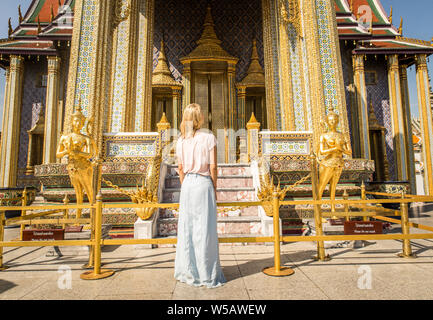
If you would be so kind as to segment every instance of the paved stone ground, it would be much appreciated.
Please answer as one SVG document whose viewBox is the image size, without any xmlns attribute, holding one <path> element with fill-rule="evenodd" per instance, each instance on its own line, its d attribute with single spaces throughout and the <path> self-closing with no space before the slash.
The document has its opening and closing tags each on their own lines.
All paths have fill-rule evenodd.
<svg viewBox="0 0 433 320">
<path fill-rule="evenodd" d="M 131 246 L 120 246 L 104 247 L 102 260 L 106 267 L 117 271 L 111 278 L 95 281 L 85 281 L 80 279 L 81 267 L 86 261 L 86 256 L 81 255 L 57 257 L 46 257 L 48 248 L 5 248 L 4 261 L 11 268 L 0 273 L 0 300 L 21 299 L 28 300 L 43 299 L 68 300 L 85 299 L 148 300 L 152 299 L 165 300 L 177 299 L 184 300 L 241 299 L 239 300 L 276 299 L 288 300 L 295 299 L 334 300 L 359 299 L 363 300 L 378 299 L 406 300 L 417 299 L 433 299 L 433 240 L 417 240 L 413 242 L 413 251 L 418 255 L 418 259 L 402 259 L 395 255 L 401 251 L 402 241 L 386 241 L 375 241 L 360 249 L 342 248 L 326 250 L 333 260 L 327 262 L 315 262 L 311 258 L 315 253 L 315 244 L 311 242 L 283 244 L 282 249 L 282 265 L 294 268 L 294 275 L 282 278 L 270 277 L 262 273 L 262 269 L 273 265 L 273 247 L 257 245 L 245 246 L 220 246 L 221 261 L 228 283 L 222 287 L 213 289 L 191 287 L 173 280 L 175 249 L 167 248 L 136 250 Z M 63 271 L 65 266 L 70 268 L 72 277 L 71 288 L 61 289 Z M 420 217 L 411 221 L 433 226 L 433 213 L 422 213 Z M 6 240 L 15 239 L 18 234 L 18 229 L 6 229 Z M 399 232 L 399 228 L 394 225 L 394 232 Z M 372 275 L 369 283 L 367 276 Z M 411 232 L 420 232 L 412 229 Z"/>
</svg>

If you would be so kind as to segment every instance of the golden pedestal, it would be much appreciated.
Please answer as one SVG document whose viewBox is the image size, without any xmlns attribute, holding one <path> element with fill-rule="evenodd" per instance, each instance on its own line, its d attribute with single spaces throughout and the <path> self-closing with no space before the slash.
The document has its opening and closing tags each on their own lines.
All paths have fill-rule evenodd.
<svg viewBox="0 0 433 320">
<path fill-rule="evenodd" d="M 276 268 L 274 267 L 267 267 L 269 268 L 265 268 L 261 271 L 267 275 L 277 277 L 289 276 L 294 274 L 295 272 L 293 269 L 285 267 L 281 267 L 280 270 L 276 270 Z"/>
<path fill-rule="evenodd" d="M 99 274 L 95 274 L 93 270 L 92 271 L 88 271 L 81 274 L 80 277 L 83 280 L 95 280 L 107 278 L 111 276 L 115 273 L 113 270 L 105 269 L 101 269 Z"/>
</svg>

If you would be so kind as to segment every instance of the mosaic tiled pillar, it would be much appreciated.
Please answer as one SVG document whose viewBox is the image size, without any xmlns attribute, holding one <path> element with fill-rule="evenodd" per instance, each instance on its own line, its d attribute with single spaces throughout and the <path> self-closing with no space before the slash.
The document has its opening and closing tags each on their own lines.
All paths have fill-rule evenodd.
<svg viewBox="0 0 433 320">
<path fill-rule="evenodd" d="M 84 115 L 93 118 L 94 122 L 93 134 L 100 153 L 102 150 L 102 136 L 103 132 L 108 126 L 108 107 L 110 103 L 109 99 L 110 95 L 109 90 L 111 71 L 112 49 L 112 33 L 115 2 L 110 1 L 88 0 L 77 0 L 75 7 L 74 24 L 71 48 L 71 54 L 68 79 L 68 86 L 64 132 L 67 133 L 71 132 L 71 116 L 75 107 L 80 106 Z"/>
<path fill-rule="evenodd" d="M 350 132 L 348 122 L 345 97 L 343 76 L 341 54 L 336 22 L 336 15 L 333 1 L 325 0 L 314 0 L 311 5 L 314 9 L 313 16 L 318 29 L 312 34 L 318 38 L 318 46 L 320 54 L 316 57 L 320 62 L 322 78 L 322 82 L 321 89 L 324 95 L 324 105 L 327 113 L 332 109 L 340 115 L 340 131 L 344 134 L 347 141 L 350 142 Z M 314 59 L 309 57 L 310 62 L 315 63 Z M 305 3 L 304 10 L 308 7 Z M 313 112 L 320 111 L 313 109 Z M 312 95 L 317 93 L 312 91 Z"/>
<path fill-rule="evenodd" d="M 137 69 L 137 76 L 136 85 L 137 87 L 136 94 L 135 132 L 149 132 L 151 129 L 152 83 L 153 52 L 154 20 L 154 0 L 139 0 L 139 10 L 138 15 L 139 23 L 138 46 Z"/>
<path fill-rule="evenodd" d="M 43 150 L 43 164 L 56 163 L 57 133 L 58 122 L 57 118 L 59 113 L 58 106 L 59 108 L 59 98 L 60 80 L 59 73 L 61 64 L 61 60 L 58 56 L 48 57 L 48 76 L 47 87 L 45 117 L 44 147 Z"/>
<path fill-rule="evenodd" d="M 4 107 L 6 114 L 3 124 L 2 137 L 2 147 L 4 150 L 0 156 L 0 187 L 5 188 L 11 188 L 16 187 L 17 179 L 17 174 L 18 154 L 19 150 L 18 146 L 20 127 L 19 123 L 21 118 L 22 98 L 23 84 L 24 80 L 23 76 L 24 72 L 24 57 L 12 55 L 10 58 L 10 66 L 7 86 L 6 99 Z"/>
<path fill-rule="evenodd" d="M 320 51 L 319 42 L 317 36 L 317 30 L 318 26 L 316 17 L 315 4 L 315 0 L 304 0 L 302 6 L 302 10 L 304 25 L 304 37 L 306 45 L 307 57 L 306 63 L 309 80 L 308 88 L 311 93 L 310 98 L 310 103 L 312 112 L 313 134 L 314 150 L 317 150 L 319 139 L 321 132 L 320 128 L 325 114 L 325 103 L 323 85 L 323 77 L 320 62 Z"/>
<path fill-rule="evenodd" d="M 369 112 L 368 112 L 367 89 L 366 91 L 365 74 L 364 63 L 365 55 L 354 55 L 353 60 L 354 78 L 355 92 L 358 120 L 358 126 L 357 130 L 359 134 L 359 148 L 357 156 L 358 156 L 364 159 L 371 159 L 370 148 L 369 130 L 368 117 Z"/>
<path fill-rule="evenodd" d="M 308 55 L 306 51 L 305 34 L 304 32 L 305 28 L 304 18 L 302 14 L 303 10 L 303 5 L 297 0 L 280 0 L 279 20 L 280 58 L 281 90 L 282 94 L 281 99 L 284 112 L 285 126 L 286 130 L 293 131 L 304 131 L 312 129 L 310 104 L 307 102 L 309 98 L 309 92 L 308 85 L 309 81 L 308 70 Z"/>
<path fill-rule="evenodd" d="M 408 166 L 408 171 L 407 173 L 409 178 L 411 189 L 411 191 L 414 195 L 416 192 L 416 180 L 415 169 L 414 148 L 412 136 L 413 136 L 410 105 L 409 92 L 407 69 L 407 65 L 400 65 L 400 73 L 401 89 L 403 109 L 404 115 L 403 114 L 405 130 L 408 138 L 407 141 L 406 155 Z"/>
<path fill-rule="evenodd" d="M 400 181 L 408 181 L 408 165 L 406 155 L 406 151 L 408 147 L 408 143 L 407 142 L 408 138 L 404 123 L 405 123 L 402 100 L 402 96 L 398 55 L 390 55 L 388 58 L 388 79 L 390 95 L 390 104 L 391 112 L 394 147 L 394 154 L 397 166 L 397 179 Z"/>
<path fill-rule="evenodd" d="M 113 133 L 135 131 L 135 127 L 136 105 L 135 107 L 136 94 L 135 90 L 136 86 L 136 57 L 138 22 L 138 4 L 137 0 L 122 0 L 122 10 L 127 10 L 128 6 L 130 11 L 128 16 L 125 21 L 120 22 L 114 31 L 113 40 L 113 59 L 112 63 L 114 70 L 112 77 L 111 101 L 110 114 L 110 124 L 109 131 Z"/>
<path fill-rule="evenodd" d="M 418 100 L 419 112 L 421 116 L 422 140 L 422 144 L 424 164 L 424 174 L 426 194 L 433 196 L 433 165 L 432 160 L 433 142 L 432 137 L 433 133 L 432 114 L 430 103 L 430 97 L 429 90 L 430 86 L 429 82 L 426 58 L 426 54 L 420 54 L 416 56 L 416 70 L 417 82 Z"/>
</svg>

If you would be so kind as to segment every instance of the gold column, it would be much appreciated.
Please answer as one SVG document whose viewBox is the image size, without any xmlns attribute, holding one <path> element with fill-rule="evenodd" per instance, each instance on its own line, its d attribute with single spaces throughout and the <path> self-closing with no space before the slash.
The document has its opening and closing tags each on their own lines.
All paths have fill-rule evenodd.
<svg viewBox="0 0 433 320">
<path fill-rule="evenodd" d="M 267 121 L 270 130 L 277 130 L 276 108 L 275 93 L 274 74 L 273 41 L 274 33 L 272 30 L 272 23 L 271 10 L 274 10 L 272 4 L 275 1 L 269 0 L 262 0 L 263 23 L 264 51 L 265 66 L 266 92 Z"/>
<path fill-rule="evenodd" d="M 228 149 L 228 157 L 229 163 L 236 163 L 236 137 L 234 133 L 237 129 L 236 120 L 238 115 L 235 108 L 236 106 L 236 101 L 235 78 L 235 65 L 229 63 L 227 71 L 228 73 L 228 98 L 229 96 L 228 107 L 229 112 L 228 116 L 228 129 L 233 129 L 228 131 L 229 135 L 228 139 L 229 144 Z"/>
<path fill-rule="evenodd" d="M 137 93 L 136 102 L 135 131 L 140 132 L 147 132 L 151 131 L 152 99 L 152 82 L 153 60 L 153 48 L 154 20 L 154 0 L 139 0 L 139 31 L 138 50 L 137 73 Z"/>
<path fill-rule="evenodd" d="M 411 193 L 416 195 L 416 183 L 415 168 L 414 149 L 412 136 L 413 136 L 412 128 L 411 115 L 409 93 L 408 81 L 407 74 L 407 65 L 400 65 L 400 73 L 401 89 L 403 109 L 403 113 L 404 125 L 407 138 L 406 159 L 408 164 L 407 169 L 407 174 L 410 182 L 411 188 Z"/>
<path fill-rule="evenodd" d="M 61 58 L 54 56 L 50 56 L 48 59 L 48 77 L 46 98 L 45 119 L 44 145 L 43 156 L 43 164 L 56 163 L 56 153 L 58 137 L 57 132 L 58 121 L 57 119 L 59 112 L 58 108 L 59 104 L 59 87 L 60 89 L 59 73 L 61 62 Z"/>
<path fill-rule="evenodd" d="M 6 70 L 5 86 L 4 97 L 2 127 L 1 144 L 0 148 L 1 152 L 0 157 L 0 176 L 1 174 L 0 181 L 3 181 L 1 180 L 3 176 L 5 163 L 2 159 L 2 155 L 6 155 L 7 145 L 6 141 L 7 133 L 6 135 L 7 125 L 7 120 L 9 116 L 9 109 L 5 106 L 7 106 L 9 102 L 10 80 L 10 67 L 7 67 Z"/>
<path fill-rule="evenodd" d="M 430 87 L 427 69 L 426 54 L 420 54 L 416 56 L 416 70 L 418 94 L 418 98 L 419 112 L 421 116 L 423 152 L 424 164 L 424 174 L 426 195 L 433 196 L 433 169 L 432 158 L 433 144 L 432 137 L 433 133 L 432 114 L 430 103 L 429 89 Z"/>
<path fill-rule="evenodd" d="M 392 121 L 394 145 L 394 153 L 397 164 L 397 179 L 401 181 L 408 181 L 408 165 L 406 157 L 407 143 L 407 133 L 405 132 L 404 119 L 404 114 L 402 102 L 402 94 L 400 84 L 400 72 L 398 55 L 388 56 L 388 78 L 390 97 L 390 104 Z"/>
<path fill-rule="evenodd" d="M 7 188 L 11 188 L 16 187 L 17 177 L 17 172 L 18 154 L 19 150 L 18 146 L 20 129 L 23 84 L 24 80 L 23 76 L 24 72 L 24 57 L 13 55 L 10 58 L 10 68 L 8 84 L 7 83 L 8 91 L 5 95 L 7 99 L 4 107 L 7 118 L 4 119 L 2 134 L 2 148 L 4 148 L 4 152 L 2 152 L 0 161 L 1 165 L 0 180 L 0 187 Z"/>
<path fill-rule="evenodd" d="M 173 127 L 174 129 L 178 129 L 180 127 L 180 123 L 182 119 L 182 115 L 181 110 L 182 107 L 181 102 L 181 89 L 177 87 L 173 87 L 172 89 L 173 107 Z"/>
<path fill-rule="evenodd" d="M 243 129 L 245 128 L 246 116 L 245 112 L 246 100 L 246 88 L 245 86 L 237 85 L 237 92 L 238 112 L 238 124 L 237 124 L 239 129 Z"/>
<path fill-rule="evenodd" d="M 183 102 L 184 100 L 182 112 L 183 114 L 183 109 L 190 104 L 191 104 L 191 66 L 189 62 L 188 62 L 184 64 L 183 79 Z"/>
<path fill-rule="evenodd" d="M 358 156 L 364 159 L 371 159 L 370 148 L 369 134 L 368 113 L 367 90 L 366 91 L 365 74 L 364 63 L 365 55 L 354 55 L 353 58 L 354 83 L 355 87 L 355 92 L 358 120 L 358 125 L 357 129 L 359 133 L 359 152 Z"/>
</svg>

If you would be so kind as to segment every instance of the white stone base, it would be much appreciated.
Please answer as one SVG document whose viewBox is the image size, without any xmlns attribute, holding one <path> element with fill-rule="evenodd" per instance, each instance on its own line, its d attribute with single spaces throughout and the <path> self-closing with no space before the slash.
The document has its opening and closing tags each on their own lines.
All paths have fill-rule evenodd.
<svg viewBox="0 0 433 320">
<path fill-rule="evenodd" d="M 134 224 L 134 239 L 150 239 L 154 238 L 157 234 L 157 221 L 159 214 L 159 209 L 153 216 L 151 220 L 143 220 L 139 217 Z M 134 245 L 134 249 L 137 250 L 147 249 L 151 249 L 156 247 L 156 245 L 148 244 L 137 244 L 139 245 Z"/>
</svg>

